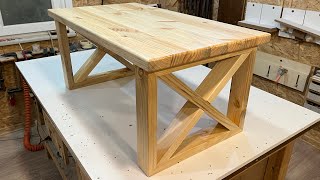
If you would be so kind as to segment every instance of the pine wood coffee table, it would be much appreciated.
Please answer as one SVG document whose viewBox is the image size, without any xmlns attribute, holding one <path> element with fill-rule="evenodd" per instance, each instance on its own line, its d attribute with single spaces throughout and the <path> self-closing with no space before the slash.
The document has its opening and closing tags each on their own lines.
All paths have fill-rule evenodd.
<svg viewBox="0 0 320 180">
<path fill-rule="evenodd" d="M 137 146 L 137 153 L 139 167 L 149 176 L 165 169 L 238 133 L 242 130 L 245 116 L 257 46 L 270 41 L 270 34 L 192 16 L 135 3 L 82 7 L 67 9 L 55 9 L 49 10 L 49 15 L 55 19 L 66 86 L 70 89 L 74 89 L 132 75 L 136 76 Z M 188 101 L 184 105 L 161 137 L 157 139 L 157 77 Z M 66 25 L 96 44 L 97 48 L 91 56 L 74 75 L 70 57 Z M 172 72 L 211 62 L 216 62 L 215 66 L 199 86 L 193 90 L 175 76 Z M 110 55 L 127 67 L 125 68 L 90 76 L 90 73 L 106 53 Z M 232 77 L 232 80 L 227 115 L 223 114 L 210 104 Z M 193 134 L 189 133 L 204 113 L 218 122 L 218 126 L 205 128 Z"/>
</svg>

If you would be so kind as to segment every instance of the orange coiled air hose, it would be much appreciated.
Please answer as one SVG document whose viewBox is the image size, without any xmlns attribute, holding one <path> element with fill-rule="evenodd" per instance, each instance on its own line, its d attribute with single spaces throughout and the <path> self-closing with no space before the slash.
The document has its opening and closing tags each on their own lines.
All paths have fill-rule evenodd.
<svg viewBox="0 0 320 180">
<path fill-rule="evenodd" d="M 24 96 L 25 108 L 25 120 L 24 137 L 24 146 L 27 150 L 32 151 L 38 151 L 44 149 L 44 146 L 40 144 L 38 145 L 32 145 L 30 142 L 30 137 L 31 119 L 31 100 L 29 92 L 29 88 L 27 84 L 23 78 L 22 79 Z"/>
</svg>

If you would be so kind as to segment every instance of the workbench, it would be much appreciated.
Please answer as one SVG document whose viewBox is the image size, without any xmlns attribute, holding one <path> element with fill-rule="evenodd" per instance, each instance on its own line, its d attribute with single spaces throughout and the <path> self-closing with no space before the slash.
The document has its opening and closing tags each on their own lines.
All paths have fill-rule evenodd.
<svg viewBox="0 0 320 180">
<path fill-rule="evenodd" d="M 132 179 L 182 180 L 189 179 L 198 180 L 231 178 L 260 179 L 284 179 L 294 140 L 320 120 L 320 115 L 316 113 L 251 86 L 243 131 L 213 146 L 148 178 L 139 167 L 137 161 L 137 129 L 136 108 L 135 77 L 131 76 L 69 91 L 65 84 L 60 55 L 45 58 L 17 63 L 18 68 L 34 93 L 39 107 L 39 128 L 44 139 L 49 133 L 52 140 L 45 140 L 45 146 L 50 156 L 65 179 Z M 187 101 L 158 79 L 158 94 L 159 98 L 158 105 L 158 138 L 169 125 L 171 120 L 183 105 Z M 173 73 L 191 88 L 195 89 L 210 72 L 210 69 L 200 65 Z M 229 81 L 212 104 L 218 110 L 225 114 L 228 108 L 228 100 L 230 92 L 231 81 Z M 109 70 L 125 68 L 122 64 L 107 54 L 92 72 L 94 74 Z M 74 70 L 78 70 L 88 57 L 92 54 L 93 50 L 71 53 L 72 63 Z M 202 116 L 200 120 L 192 130 L 193 133 L 200 129 L 218 124 L 206 116 Z M 77 175 L 72 174 L 72 164 L 76 165 L 75 171 Z"/>
<path fill-rule="evenodd" d="M 101 6 L 81 7 L 66 9 L 52 9 L 48 10 L 49 15 L 55 20 L 66 87 L 71 90 L 108 81 L 135 75 L 136 81 L 137 150 L 138 164 L 147 176 L 151 176 L 220 142 L 225 140 L 242 131 L 245 116 L 257 46 L 270 41 L 270 34 L 231 25 L 167 10 L 148 6 L 136 3 L 126 3 Z M 187 100 L 178 112 L 162 135 L 158 135 L 158 99 L 165 98 L 158 94 L 158 79 L 162 80 L 165 84 Z M 79 70 L 75 71 L 71 63 L 66 26 L 71 28 L 94 43 L 98 47 Z M 215 66 L 196 89 L 192 89 L 184 82 L 173 74 L 174 72 L 210 62 L 216 62 Z M 125 66 L 119 69 L 102 72 L 98 74 L 90 74 L 106 53 L 110 55 Z M 230 79 L 232 79 L 227 113 L 224 114 L 211 105 Z M 192 133 L 193 129 L 205 112 L 217 125 L 209 125 Z"/>
</svg>

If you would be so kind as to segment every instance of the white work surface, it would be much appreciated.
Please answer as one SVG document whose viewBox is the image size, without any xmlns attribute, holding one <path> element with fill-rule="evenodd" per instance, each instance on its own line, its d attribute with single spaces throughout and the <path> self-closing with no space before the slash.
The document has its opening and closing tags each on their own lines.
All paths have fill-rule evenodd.
<svg viewBox="0 0 320 180">
<path fill-rule="evenodd" d="M 256 88 L 251 88 L 244 128 L 242 132 L 149 178 L 138 168 L 136 153 L 136 124 L 135 101 L 135 83 L 134 76 L 70 91 L 65 86 L 60 59 L 60 55 L 31 61 L 18 62 L 17 66 L 65 139 L 68 148 L 74 156 L 82 165 L 92 179 L 120 179 L 191 180 L 210 180 L 224 178 L 260 156 L 266 153 L 319 121 L 320 115 L 314 112 L 279 98 Z M 159 80 L 158 94 L 159 100 L 158 105 L 158 135 L 163 132 L 183 104 L 185 100 L 165 85 Z M 206 67 L 199 66 L 174 73 L 194 89 L 202 81 L 209 71 Z M 227 85 L 213 104 L 216 108 L 225 114 L 230 86 Z M 96 68 L 93 72 L 99 72 L 123 66 L 107 55 Z M 73 64 L 75 73 L 93 51 L 72 53 Z M 198 129 L 212 123 L 206 115 L 197 125 Z"/>
</svg>

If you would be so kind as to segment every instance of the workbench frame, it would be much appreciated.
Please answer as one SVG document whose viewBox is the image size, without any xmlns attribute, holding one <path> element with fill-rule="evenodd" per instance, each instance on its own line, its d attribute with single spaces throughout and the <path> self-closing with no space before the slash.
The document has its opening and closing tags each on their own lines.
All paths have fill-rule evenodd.
<svg viewBox="0 0 320 180">
<path fill-rule="evenodd" d="M 86 180 L 90 179 L 90 178 L 86 171 L 82 166 L 78 159 L 72 152 L 72 150 L 68 150 L 65 140 L 58 130 L 53 124 L 53 120 L 50 118 L 45 109 L 40 103 L 36 97 L 34 101 L 36 116 L 36 125 L 40 133 L 41 137 L 50 137 L 51 140 L 46 140 L 44 144 L 48 159 L 53 160 L 54 163 L 58 170 L 61 175 L 62 179 L 66 180 L 71 179 Z M 291 138 L 285 142 L 244 166 L 224 179 L 229 179 L 233 180 L 244 179 L 255 177 L 255 178 L 260 177 L 265 180 L 274 179 L 284 180 L 285 179 L 293 148 L 296 139 L 306 132 L 313 128 L 314 126 L 308 128 L 302 132 Z"/>
<path fill-rule="evenodd" d="M 213 57 L 199 61 L 184 64 L 180 66 L 176 66 L 151 72 L 134 65 L 115 53 L 94 42 L 97 48 L 94 52 L 78 71 L 73 76 L 66 26 L 60 22 L 56 21 L 57 32 L 61 57 L 66 85 L 70 89 L 74 89 L 107 81 L 125 77 L 135 74 L 136 80 L 136 101 L 137 123 L 137 148 L 138 164 L 148 177 L 165 169 L 226 139 L 242 131 L 251 83 L 256 52 L 256 48 L 252 48 L 236 52 Z M 157 140 L 157 78 L 161 79 L 167 85 L 187 100 L 184 105 L 161 137 Z M 217 62 L 212 70 L 195 91 L 190 88 L 183 82 L 176 77 L 172 72 L 212 62 Z M 121 63 L 127 67 L 95 75 L 89 75 L 107 52 L 110 55 Z M 225 115 L 213 107 L 211 103 L 225 86 L 232 77 L 232 80 L 227 114 Z M 210 117 L 218 122 L 216 126 L 205 128 L 193 134 L 188 135 L 192 128 L 197 124 L 204 112 Z"/>
</svg>

